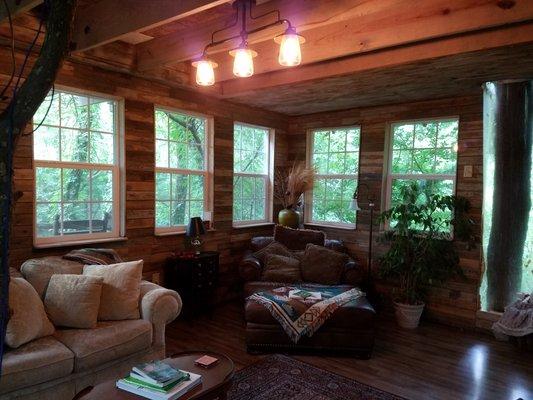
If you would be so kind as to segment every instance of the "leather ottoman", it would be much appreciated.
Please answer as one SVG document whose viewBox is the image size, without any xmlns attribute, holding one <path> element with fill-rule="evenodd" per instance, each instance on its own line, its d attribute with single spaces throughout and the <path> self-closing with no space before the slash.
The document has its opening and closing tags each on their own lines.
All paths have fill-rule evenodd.
<svg viewBox="0 0 533 400">
<path fill-rule="evenodd" d="M 366 298 L 363 297 L 345 304 L 335 311 L 331 317 L 310 337 L 304 336 L 295 345 L 290 339 L 278 322 L 264 306 L 253 301 L 246 300 L 245 309 L 246 331 L 246 341 L 248 352 L 287 351 L 294 350 L 312 352 L 321 351 L 353 356 L 365 359 L 370 358 L 374 343 L 375 333 L 375 311 Z M 246 298 L 254 293 L 287 285 L 282 283 L 258 282 L 247 282 L 244 287 Z M 347 290 L 354 287 L 349 285 L 337 285 Z M 304 285 L 311 290 L 317 285 L 308 284 Z"/>
</svg>

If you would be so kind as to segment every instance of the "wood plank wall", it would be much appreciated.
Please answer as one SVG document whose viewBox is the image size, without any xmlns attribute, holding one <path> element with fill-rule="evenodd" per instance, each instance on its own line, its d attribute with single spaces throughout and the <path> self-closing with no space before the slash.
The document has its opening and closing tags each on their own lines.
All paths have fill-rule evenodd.
<svg viewBox="0 0 533 400">
<path fill-rule="evenodd" d="M 457 194 L 468 198 L 472 205 L 472 215 L 480 231 L 481 225 L 482 185 L 482 94 L 480 89 L 479 95 L 475 96 L 374 107 L 308 115 L 292 118 L 289 125 L 289 163 L 306 160 L 306 132 L 313 128 L 355 125 L 361 125 L 360 181 L 366 183 L 378 197 L 376 210 L 380 210 L 384 169 L 386 133 L 390 123 L 395 121 L 455 116 L 459 116 L 459 141 L 457 179 Z M 480 246 L 473 250 L 466 250 L 465 246 L 460 246 L 461 265 L 467 277 L 466 281 L 455 279 L 442 286 L 433 288 L 430 294 L 427 314 L 433 319 L 459 326 L 474 327 L 479 300 L 478 289 L 481 278 L 481 250 Z M 364 210 L 364 201 L 362 201 L 363 210 L 358 214 L 356 230 L 322 228 L 330 238 L 336 238 L 344 240 L 351 253 L 355 254 L 366 269 L 370 218 L 368 210 Z M 376 260 L 385 249 L 374 240 L 375 249 L 373 267 L 375 277 L 377 265 Z M 473 165 L 473 178 L 463 178 L 463 169 L 465 165 Z M 378 281 L 378 288 L 384 292 L 390 292 L 390 287 Z M 364 189 L 360 197 L 365 198 Z"/>
<path fill-rule="evenodd" d="M 71 61 L 65 63 L 58 77 L 57 84 L 76 89 L 117 96 L 125 100 L 125 219 L 126 241 L 110 243 L 101 246 L 115 248 L 126 260 L 145 259 L 144 275 L 149 278 L 154 271 L 160 271 L 169 255 L 184 248 L 185 235 L 154 236 L 154 105 L 202 113 L 214 117 L 214 231 L 207 234 L 204 248 L 221 252 L 221 267 L 219 296 L 221 300 L 237 296 L 239 290 L 237 265 L 252 236 L 272 233 L 272 226 L 234 229 L 232 224 L 233 122 L 238 121 L 274 128 L 276 133 L 276 146 L 275 169 L 284 167 L 287 156 L 287 144 L 286 133 L 289 120 L 283 115 L 220 101 L 198 94 L 170 87 L 166 85 Z M 19 142 L 14 156 L 15 174 L 14 191 L 23 194 L 14 207 L 10 257 L 11 266 L 17 268 L 28 258 L 66 253 L 71 248 L 35 249 L 32 243 L 33 219 L 34 177 L 32 158 L 32 136 L 25 136 Z M 0 86 L 10 71 L 0 70 Z M 7 51 L 0 51 L 7 58 Z"/>
</svg>

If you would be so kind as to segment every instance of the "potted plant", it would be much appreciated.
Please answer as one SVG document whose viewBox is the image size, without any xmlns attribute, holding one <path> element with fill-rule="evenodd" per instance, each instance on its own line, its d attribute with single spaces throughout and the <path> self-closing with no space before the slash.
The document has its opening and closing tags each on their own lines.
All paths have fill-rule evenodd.
<svg viewBox="0 0 533 400">
<path fill-rule="evenodd" d="M 315 175 L 314 169 L 305 167 L 303 163 L 294 164 L 288 172 L 276 171 L 275 178 L 274 196 L 278 202 L 282 205 L 283 209 L 278 213 L 278 220 L 279 224 L 287 227 L 296 228 L 300 227 L 300 214 L 297 209 L 301 206 L 304 193 L 313 188 Z"/>
<path fill-rule="evenodd" d="M 398 285 L 395 291 L 394 305 L 398 324 L 405 328 L 417 328 L 424 308 L 427 290 L 429 286 L 441 283 L 455 275 L 464 276 L 459 266 L 459 258 L 452 239 L 467 240 L 469 244 L 473 243 L 473 222 L 468 216 L 469 202 L 464 197 L 432 195 L 429 187 L 424 188 L 415 183 L 405 185 L 400 189 L 397 204 L 380 215 L 381 221 L 387 222 L 390 229 L 383 234 L 381 239 L 390 245 L 389 249 L 380 259 L 380 277 L 397 279 Z"/>
</svg>

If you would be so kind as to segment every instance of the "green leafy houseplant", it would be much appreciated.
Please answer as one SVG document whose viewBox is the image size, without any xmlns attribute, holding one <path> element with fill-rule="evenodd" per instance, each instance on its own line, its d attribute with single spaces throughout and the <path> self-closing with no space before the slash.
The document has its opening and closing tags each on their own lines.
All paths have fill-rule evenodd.
<svg viewBox="0 0 533 400">
<path fill-rule="evenodd" d="M 382 235 L 381 241 L 390 244 L 389 250 L 380 258 L 380 277 L 396 279 L 400 285 L 395 291 L 396 303 L 419 306 L 421 314 L 428 287 L 445 281 L 455 275 L 462 276 L 462 271 L 459 266 L 459 257 L 452 241 L 453 237 L 463 241 L 473 242 L 473 221 L 468 217 L 469 203 L 467 199 L 455 196 L 445 196 L 424 193 L 419 184 L 413 183 L 400 188 L 400 202 L 380 215 L 381 222 L 389 222 L 390 229 Z"/>
</svg>

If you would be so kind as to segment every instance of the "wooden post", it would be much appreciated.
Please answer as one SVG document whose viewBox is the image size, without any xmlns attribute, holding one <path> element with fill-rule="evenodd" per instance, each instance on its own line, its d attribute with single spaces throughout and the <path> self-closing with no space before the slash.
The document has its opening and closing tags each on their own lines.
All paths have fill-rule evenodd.
<svg viewBox="0 0 533 400">
<path fill-rule="evenodd" d="M 487 284 L 487 305 L 489 310 L 501 311 L 515 299 L 522 281 L 523 260 L 531 201 L 531 180 L 533 128 L 533 81 L 489 83 L 485 84 L 484 105 L 484 184 L 485 190 L 484 229 L 491 234 L 485 236 L 486 246 L 485 260 Z M 492 203 L 492 208 L 488 207 Z"/>
</svg>

